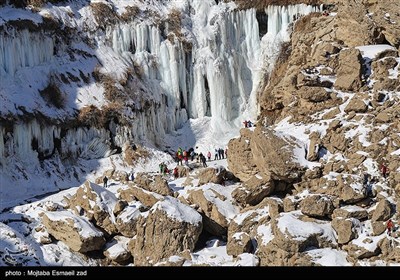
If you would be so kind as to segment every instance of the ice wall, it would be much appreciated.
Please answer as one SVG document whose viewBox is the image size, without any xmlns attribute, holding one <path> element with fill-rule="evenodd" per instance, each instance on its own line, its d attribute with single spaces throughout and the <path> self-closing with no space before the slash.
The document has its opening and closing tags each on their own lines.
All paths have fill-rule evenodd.
<svg viewBox="0 0 400 280">
<path fill-rule="evenodd" d="M 148 86 L 147 91 L 153 95 L 154 102 L 134 112 L 130 112 L 132 121 L 128 126 L 121 126 L 113 123 L 106 129 L 78 127 L 64 130 L 61 126 L 42 125 L 35 121 L 14 124 L 11 130 L 0 125 L 0 155 L 3 163 L 5 158 L 46 157 L 56 152 L 83 158 L 100 158 L 113 154 L 115 147 L 122 147 L 126 141 L 138 141 L 146 139 L 159 144 L 166 133 L 170 133 L 178 129 L 190 118 L 212 117 L 213 128 L 230 128 L 240 126 L 243 119 L 255 119 L 257 114 L 256 96 L 259 83 L 265 72 L 270 70 L 279 51 L 280 44 L 289 38 L 288 26 L 294 20 L 319 8 L 300 4 L 286 7 L 271 6 L 264 10 L 268 20 L 264 23 L 258 23 L 255 9 L 237 11 L 231 7 L 232 3 L 228 4 L 221 2 L 217 5 L 212 1 L 194 1 L 188 1 L 190 8 L 186 12 L 184 31 L 193 46 L 191 50 L 186 49 L 180 40 L 170 41 L 159 27 L 143 22 L 136 21 L 118 24 L 107 30 L 106 38 L 111 40 L 112 49 L 125 64 L 132 67 L 139 65 L 144 73 L 144 83 Z M 24 31 L 0 35 L 0 67 L 1 75 L 13 75 L 20 68 L 33 66 L 53 61 L 54 40 L 39 33 L 31 33 Z M 260 39 L 259 24 L 266 24 L 267 33 Z"/>
<path fill-rule="evenodd" d="M 54 50 L 54 42 L 52 38 L 39 33 L 32 33 L 27 30 L 17 31 L 12 29 L 2 33 L 0 33 L 0 76 L 9 75 L 14 75 L 17 70 L 24 67 L 31 67 L 52 61 Z"/>
<path fill-rule="evenodd" d="M 192 43 L 194 48 L 189 52 L 185 51 L 181 42 L 177 39 L 173 42 L 163 37 L 159 28 L 143 22 L 135 22 L 119 25 L 109 32 L 108 36 L 112 38 L 113 49 L 129 62 L 134 61 L 142 67 L 152 92 L 156 96 L 163 94 L 167 95 L 165 131 L 170 132 L 178 128 L 189 118 L 200 118 L 206 116 L 211 116 L 214 123 L 224 123 L 239 126 L 244 118 L 255 119 L 257 114 L 256 94 L 259 83 L 264 71 L 271 70 L 280 46 L 283 41 L 289 40 L 289 24 L 300 16 L 319 9 L 318 7 L 303 5 L 296 5 L 284 7 L 272 6 L 264 9 L 268 19 L 267 26 L 268 33 L 261 39 L 259 35 L 259 24 L 256 17 L 256 9 L 233 11 L 231 6 L 224 3 L 215 6 L 215 1 L 190 1 L 190 31 L 195 39 Z"/>
</svg>

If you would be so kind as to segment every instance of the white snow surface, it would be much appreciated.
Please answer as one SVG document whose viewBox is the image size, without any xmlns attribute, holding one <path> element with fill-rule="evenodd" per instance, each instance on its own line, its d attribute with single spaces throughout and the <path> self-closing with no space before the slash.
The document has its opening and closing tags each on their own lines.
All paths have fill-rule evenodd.
<svg viewBox="0 0 400 280">
<path fill-rule="evenodd" d="M 195 225 L 199 225 L 202 221 L 202 217 L 197 211 L 190 207 L 182 203 L 178 199 L 171 197 L 165 197 L 164 200 L 158 202 L 153 206 L 151 211 L 159 210 L 164 212 L 170 217 L 181 222 L 189 223 Z"/>
<path fill-rule="evenodd" d="M 307 251 L 306 253 L 311 257 L 312 261 L 323 266 L 351 266 L 351 262 L 350 264 L 346 259 L 347 255 L 345 252 L 330 248 L 325 248 L 321 249 L 316 249 Z"/>
</svg>

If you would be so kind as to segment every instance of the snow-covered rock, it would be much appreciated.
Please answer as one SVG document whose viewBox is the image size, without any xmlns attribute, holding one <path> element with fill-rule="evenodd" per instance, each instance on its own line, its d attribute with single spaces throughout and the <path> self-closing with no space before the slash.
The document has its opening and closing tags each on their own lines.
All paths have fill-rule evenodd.
<svg viewBox="0 0 400 280">
<path fill-rule="evenodd" d="M 105 240 L 101 231 L 95 228 L 86 218 L 73 215 L 70 211 L 59 211 L 57 212 L 44 212 L 42 219 L 43 224 L 48 232 L 56 239 L 64 242 L 71 250 L 83 253 L 95 250 L 100 250 L 105 243 Z"/>
<path fill-rule="evenodd" d="M 309 195 L 311 196 L 307 196 L 304 200 L 302 200 L 300 204 L 300 208 L 302 213 L 311 217 L 318 217 L 322 218 L 328 216 L 330 216 L 334 210 L 334 207 L 331 198 L 327 196 L 317 195 Z"/>
<path fill-rule="evenodd" d="M 112 192 L 96 184 L 87 181 L 81 185 L 73 196 L 69 200 L 69 208 L 79 215 L 85 216 L 90 220 L 94 220 L 96 225 L 100 227 L 110 234 L 114 234 L 117 233 L 115 222 L 116 222 L 115 217 L 114 210 L 118 200 Z"/>
<path fill-rule="evenodd" d="M 183 204 L 177 199 L 170 197 L 165 197 L 165 199 L 156 203 L 151 209 L 147 217 L 139 220 L 137 226 L 137 235 L 131 252 L 134 258 L 135 265 L 149 265 L 154 264 L 165 258 L 175 255 L 185 250 L 193 251 L 203 227 L 202 218 L 195 210 L 188 206 Z"/>
<path fill-rule="evenodd" d="M 160 175 L 159 174 L 155 175 L 143 172 L 139 172 L 136 176 L 133 183 L 137 185 L 139 187 L 145 190 L 156 193 L 160 195 L 167 196 L 167 195 L 172 196 L 173 194 L 172 190 L 169 188 L 167 180 L 165 179 Z"/>
<path fill-rule="evenodd" d="M 141 202 L 144 206 L 148 207 L 152 207 L 154 204 L 163 199 L 163 196 L 153 192 L 148 191 L 138 187 L 135 185 L 130 183 L 127 187 L 124 187 L 118 190 L 120 198 L 126 201 L 131 202 L 136 200 Z"/>
<path fill-rule="evenodd" d="M 235 257 L 243 253 L 250 253 L 252 249 L 252 242 L 250 237 L 248 233 L 243 232 L 239 232 L 234 234 L 229 238 L 228 236 L 227 248 L 227 252 L 229 255 L 233 255 Z"/>
</svg>

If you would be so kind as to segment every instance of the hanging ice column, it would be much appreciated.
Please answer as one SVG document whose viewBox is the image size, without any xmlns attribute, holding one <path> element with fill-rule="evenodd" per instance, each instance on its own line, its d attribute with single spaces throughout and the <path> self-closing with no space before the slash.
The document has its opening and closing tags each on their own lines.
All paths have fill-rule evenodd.
<svg viewBox="0 0 400 280">
<path fill-rule="evenodd" d="M 154 26 L 143 23 L 131 23 L 118 26 L 112 31 L 113 49 L 126 58 L 128 63 L 135 61 L 143 68 L 144 75 L 148 82 L 149 90 L 152 94 L 152 98 L 157 101 L 161 101 L 162 94 L 166 94 L 168 104 L 164 104 L 166 109 L 165 116 L 162 120 L 162 126 L 167 132 L 171 132 L 181 127 L 184 122 L 188 119 L 187 111 L 188 103 L 187 105 L 188 88 L 186 76 L 186 59 L 182 44 L 173 44 L 168 40 L 162 40 L 160 30 Z"/>
<path fill-rule="evenodd" d="M 11 29 L 10 34 L 0 33 L 0 76 L 8 75 L 12 75 L 19 69 L 25 67 L 33 67 L 51 61 L 53 57 L 53 52 L 54 44 L 53 39 L 40 33 L 31 33 L 27 30 L 17 31 Z"/>
</svg>

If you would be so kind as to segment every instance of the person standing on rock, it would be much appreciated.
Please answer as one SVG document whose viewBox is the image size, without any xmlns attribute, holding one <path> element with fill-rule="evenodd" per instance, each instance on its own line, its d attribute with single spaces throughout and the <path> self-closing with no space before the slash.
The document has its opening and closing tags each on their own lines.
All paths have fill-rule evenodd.
<svg viewBox="0 0 400 280">
<path fill-rule="evenodd" d="M 107 182 L 108 184 L 108 180 L 107 176 L 104 176 L 103 181 L 103 187 L 106 188 L 108 187 Z"/>
</svg>

